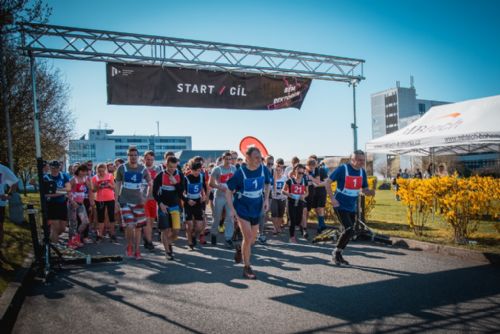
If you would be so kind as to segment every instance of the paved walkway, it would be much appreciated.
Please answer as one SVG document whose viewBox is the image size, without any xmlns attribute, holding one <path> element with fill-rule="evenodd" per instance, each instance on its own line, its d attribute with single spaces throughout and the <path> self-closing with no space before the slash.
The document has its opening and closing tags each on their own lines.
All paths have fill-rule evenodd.
<svg viewBox="0 0 500 334">
<path fill-rule="evenodd" d="M 353 242 L 344 254 L 353 266 L 340 268 L 330 264 L 332 245 L 288 244 L 282 238 L 254 248 L 253 263 L 259 280 L 251 281 L 242 278 L 242 267 L 233 263 L 233 251 L 221 247 L 204 246 L 200 251 L 191 252 L 186 249 L 184 239 L 178 242 L 176 261 L 167 261 L 158 245 L 155 254 L 144 253 L 144 260 L 126 259 L 120 264 L 101 264 L 70 269 L 60 273 L 53 284 L 45 286 L 38 281 L 26 299 L 17 320 L 14 333 L 261 333 L 366 333 L 465 332 L 498 333 L 500 329 L 500 268 L 430 253 L 397 249 L 368 243 Z M 95 254 L 122 254 L 124 246 L 106 243 L 86 246 L 87 250 Z"/>
</svg>

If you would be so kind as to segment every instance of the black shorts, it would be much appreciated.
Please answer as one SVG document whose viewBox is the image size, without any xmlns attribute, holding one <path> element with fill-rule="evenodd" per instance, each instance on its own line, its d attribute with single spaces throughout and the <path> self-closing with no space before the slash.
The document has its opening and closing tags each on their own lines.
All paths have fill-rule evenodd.
<svg viewBox="0 0 500 334">
<path fill-rule="evenodd" d="M 274 218 L 283 218 L 285 212 L 286 204 L 286 199 L 282 200 L 276 199 L 272 199 L 271 202 L 271 216 Z"/>
<path fill-rule="evenodd" d="M 68 219 L 68 211 L 67 202 L 65 201 L 63 202 L 47 202 L 47 219 L 50 220 L 56 220 L 67 221 Z"/>
<path fill-rule="evenodd" d="M 190 221 L 194 220 L 199 221 L 203 220 L 203 215 L 204 205 L 202 205 L 206 203 L 201 203 L 197 201 L 195 205 L 191 206 L 186 202 L 185 201 L 184 208 L 186 217 L 186 221 Z"/>
<path fill-rule="evenodd" d="M 5 206 L 0 206 L 0 224 L 3 224 L 5 219 Z"/>
<path fill-rule="evenodd" d="M 259 224 L 261 217 L 250 217 L 240 216 L 238 217 L 244 220 L 249 222 L 251 226 L 259 225 Z"/>
<path fill-rule="evenodd" d="M 158 228 L 161 230 L 170 229 L 170 228 L 178 230 L 180 229 L 180 213 L 178 210 L 165 213 L 159 209 L 158 210 Z"/>
<path fill-rule="evenodd" d="M 326 204 L 326 198 L 327 196 L 326 189 L 322 188 L 316 188 L 312 196 L 308 196 L 306 199 L 307 205 L 307 210 L 309 211 L 312 209 L 320 208 L 324 208 Z"/>
</svg>

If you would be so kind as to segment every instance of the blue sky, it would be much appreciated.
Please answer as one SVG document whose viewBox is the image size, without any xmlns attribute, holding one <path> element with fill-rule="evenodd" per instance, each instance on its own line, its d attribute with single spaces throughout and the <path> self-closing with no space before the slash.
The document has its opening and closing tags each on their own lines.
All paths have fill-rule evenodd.
<svg viewBox="0 0 500 334">
<path fill-rule="evenodd" d="M 410 75 L 414 76 L 418 98 L 457 101 L 500 94 L 500 24 L 498 19 L 500 1 L 270 1 L 161 1 L 99 0 L 71 1 L 55 0 L 46 2 L 54 9 L 49 23 L 61 25 L 243 44 L 319 53 L 365 59 L 365 80 L 357 88 L 359 146 L 364 149 L 364 143 L 371 138 L 370 94 L 392 87 L 398 79 L 403 86 L 409 86 Z M 160 122 L 160 135 L 192 135 L 194 149 L 237 149 L 239 142 L 244 136 L 251 135 L 259 137 L 274 155 L 288 159 L 295 155 L 304 158 L 313 153 L 320 155 L 347 155 L 352 149 L 352 89 L 345 84 L 327 81 L 314 81 L 301 110 L 257 111 L 188 108 L 111 106 L 106 104 L 105 63 L 58 60 L 51 60 L 54 66 L 60 69 L 71 90 L 70 106 L 75 116 L 75 137 L 87 133 L 89 128 L 97 128 L 100 122 L 115 130 L 115 134 L 156 134 L 156 121 Z"/>
</svg>

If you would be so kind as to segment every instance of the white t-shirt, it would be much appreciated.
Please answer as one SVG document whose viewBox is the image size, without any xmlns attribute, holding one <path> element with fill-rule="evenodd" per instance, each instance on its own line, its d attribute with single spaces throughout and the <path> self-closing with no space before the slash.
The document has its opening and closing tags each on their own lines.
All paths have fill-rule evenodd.
<svg viewBox="0 0 500 334">
<path fill-rule="evenodd" d="M 6 185 L 11 186 L 19 181 L 18 179 L 12 171 L 7 167 L 1 164 L 0 165 L 0 196 L 5 194 L 5 187 Z M 0 199 L 0 206 L 6 206 L 8 201 L 4 201 Z"/>
</svg>

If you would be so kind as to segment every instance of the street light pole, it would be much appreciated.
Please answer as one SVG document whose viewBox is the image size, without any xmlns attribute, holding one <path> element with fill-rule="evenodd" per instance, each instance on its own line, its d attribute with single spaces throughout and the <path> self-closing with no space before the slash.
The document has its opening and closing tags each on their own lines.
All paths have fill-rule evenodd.
<svg viewBox="0 0 500 334">
<path fill-rule="evenodd" d="M 356 109 L 356 89 L 357 81 L 355 80 L 351 82 L 353 89 L 353 123 L 351 123 L 351 127 L 353 130 L 353 141 L 354 151 L 358 150 L 357 130 Z"/>
</svg>

